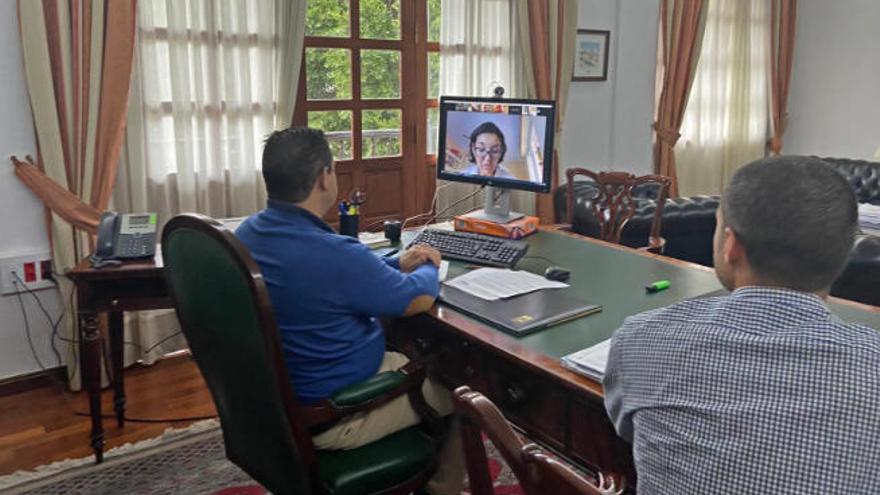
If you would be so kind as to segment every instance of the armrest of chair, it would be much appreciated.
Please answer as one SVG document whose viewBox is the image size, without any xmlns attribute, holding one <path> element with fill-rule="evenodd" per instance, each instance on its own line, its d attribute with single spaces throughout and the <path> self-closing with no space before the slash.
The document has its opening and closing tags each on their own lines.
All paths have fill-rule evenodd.
<svg viewBox="0 0 880 495">
<path fill-rule="evenodd" d="M 665 238 L 661 237 L 649 236 L 649 244 L 650 245 L 638 248 L 639 250 L 644 251 L 650 252 L 656 254 L 663 254 L 665 248 L 666 242 Z"/>
<path fill-rule="evenodd" d="M 406 376 L 399 371 L 387 371 L 376 375 L 362 382 L 351 385 L 344 388 L 331 395 L 330 400 L 336 407 L 349 407 L 358 405 L 380 397 L 387 393 L 394 392 L 399 386 L 405 382 Z"/>
<path fill-rule="evenodd" d="M 426 376 L 426 370 L 423 364 L 417 361 L 411 361 L 398 370 L 380 373 L 362 382 L 350 385 L 334 393 L 331 397 L 304 408 L 307 423 L 314 433 L 325 430 L 341 419 L 356 413 L 375 409 L 405 394 L 409 395 L 415 410 L 429 422 L 435 421 L 440 417 L 425 402 L 420 388 Z"/>
</svg>

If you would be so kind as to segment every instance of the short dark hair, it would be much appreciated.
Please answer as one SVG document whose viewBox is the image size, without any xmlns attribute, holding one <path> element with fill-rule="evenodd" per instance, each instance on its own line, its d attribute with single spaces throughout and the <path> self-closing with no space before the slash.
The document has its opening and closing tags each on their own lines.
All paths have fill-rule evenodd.
<svg viewBox="0 0 880 495">
<path fill-rule="evenodd" d="M 499 127 L 495 124 L 491 122 L 484 122 L 474 129 L 470 135 L 469 139 L 470 143 L 469 148 L 469 158 L 471 163 L 477 163 L 473 153 L 473 147 L 479 135 L 489 133 L 497 136 L 501 144 L 501 153 L 498 160 L 498 164 L 502 162 L 506 153 L 506 143 L 505 138 Z"/>
<path fill-rule="evenodd" d="M 798 156 L 780 156 L 757 160 L 742 167 L 732 177 L 722 197 L 722 218 L 724 226 L 731 228 L 744 247 L 747 258 L 756 275 L 767 281 L 797 290 L 813 292 L 828 289 L 844 268 L 854 242 L 858 220 L 856 199 L 853 191 L 844 177 L 818 158 Z"/>
<path fill-rule="evenodd" d="M 271 133 L 265 140 L 262 161 L 262 173 L 269 198 L 296 203 L 303 201 L 309 196 L 321 171 L 332 167 L 333 159 L 328 143 L 322 131 L 306 127 L 293 127 Z"/>
</svg>

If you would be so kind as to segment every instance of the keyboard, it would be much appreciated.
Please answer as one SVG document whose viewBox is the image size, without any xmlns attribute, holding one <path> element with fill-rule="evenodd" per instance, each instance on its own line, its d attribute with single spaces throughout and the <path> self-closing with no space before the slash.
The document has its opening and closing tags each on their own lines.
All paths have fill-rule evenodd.
<svg viewBox="0 0 880 495">
<path fill-rule="evenodd" d="M 431 229 L 427 229 L 420 232 L 410 245 L 423 244 L 430 246 L 438 250 L 444 258 L 453 259 L 479 264 L 507 268 L 512 268 L 520 258 L 524 256 L 528 248 L 527 242 L 494 237 L 474 233 Z"/>
</svg>

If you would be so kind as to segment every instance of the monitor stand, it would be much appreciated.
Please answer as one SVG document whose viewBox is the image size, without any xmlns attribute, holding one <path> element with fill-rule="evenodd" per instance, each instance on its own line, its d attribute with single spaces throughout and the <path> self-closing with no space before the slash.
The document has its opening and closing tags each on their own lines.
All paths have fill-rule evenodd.
<svg viewBox="0 0 880 495">
<path fill-rule="evenodd" d="M 510 190 L 491 186 L 487 186 L 485 192 L 485 200 L 484 209 L 475 211 L 467 215 L 469 217 L 504 224 L 526 216 L 522 213 L 510 211 Z"/>
</svg>

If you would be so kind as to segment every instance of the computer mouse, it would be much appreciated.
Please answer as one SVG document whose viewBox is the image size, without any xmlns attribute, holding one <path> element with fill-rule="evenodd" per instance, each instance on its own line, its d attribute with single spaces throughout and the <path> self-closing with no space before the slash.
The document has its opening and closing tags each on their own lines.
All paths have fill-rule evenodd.
<svg viewBox="0 0 880 495">
<path fill-rule="evenodd" d="M 555 281 L 564 282 L 568 281 L 570 277 L 570 270 L 560 266 L 551 266 L 546 269 L 544 274 L 545 278 Z"/>
</svg>

